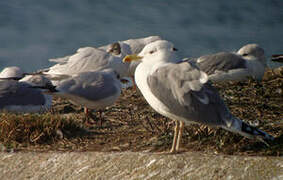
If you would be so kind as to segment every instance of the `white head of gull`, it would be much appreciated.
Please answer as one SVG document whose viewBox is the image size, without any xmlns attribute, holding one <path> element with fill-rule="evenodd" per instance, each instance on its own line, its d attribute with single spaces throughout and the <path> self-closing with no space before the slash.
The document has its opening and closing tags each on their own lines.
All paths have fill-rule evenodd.
<svg viewBox="0 0 283 180">
<path fill-rule="evenodd" d="M 181 62 L 177 57 L 175 49 L 172 43 L 164 40 L 159 40 L 145 46 L 145 48 L 137 55 L 130 55 L 125 57 L 123 61 L 128 62 L 135 60 L 140 60 L 141 62 L 138 66 L 135 73 L 135 77 L 137 85 L 146 100 L 154 110 L 163 115 L 176 121 L 175 132 L 172 147 L 170 152 L 175 152 L 179 150 L 180 142 L 182 135 L 184 124 L 197 123 L 213 126 L 218 126 L 230 131 L 238 133 L 249 138 L 261 140 L 261 141 L 273 139 L 273 137 L 262 131 L 245 123 L 241 120 L 233 116 L 225 105 L 218 93 L 208 81 L 208 77 L 205 73 L 189 62 Z"/>
<path fill-rule="evenodd" d="M 24 73 L 19 67 L 15 66 L 9 66 L 11 67 L 7 67 L 2 70 L 0 74 L 0 79 L 12 79 L 16 80 L 20 79 L 24 77 Z"/>
</svg>

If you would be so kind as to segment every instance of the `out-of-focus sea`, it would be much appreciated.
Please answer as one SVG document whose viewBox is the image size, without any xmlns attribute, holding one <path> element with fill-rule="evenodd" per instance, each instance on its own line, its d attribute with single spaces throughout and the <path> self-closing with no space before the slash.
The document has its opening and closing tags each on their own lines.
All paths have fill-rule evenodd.
<svg viewBox="0 0 283 180">
<path fill-rule="evenodd" d="M 176 1 L 168 0 L 156 0 L 148 1 L 126 0 L 121 1 L 107 0 L 4 0 L 0 2 L 0 71 L 6 66 L 18 65 L 28 72 L 47 67 L 52 65 L 47 59 L 63 56 L 74 53 L 79 47 L 88 46 L 98 47 L 119 40 L 124 40 L 132 38 L 138 38 L 153 35 L 158 35 L 165 39 L 172 41 L 179 50 L 180 57 L 198 56 L 221 51 L 235 51 L 243 45 L 250 43 L 258 43 L 265 49 L 267 56 L 278 53 L 283 53 L 283 0 L 242 0 L 234 1 L 220 0 L 216 1 L 208 0 L 180 0 Z M 273 67 L 280 65 L 268 63 Z"/>
</svg>

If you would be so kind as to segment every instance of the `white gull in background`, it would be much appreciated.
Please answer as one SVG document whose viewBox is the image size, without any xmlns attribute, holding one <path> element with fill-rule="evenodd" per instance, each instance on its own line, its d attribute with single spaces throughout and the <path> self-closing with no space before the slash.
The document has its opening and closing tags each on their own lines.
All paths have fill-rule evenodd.
<svg viewBox="0 0 283 180">
<path fill-rule="evenodd" d="M 101 71 L 85 72 L 79 73 L 61 81 L 56 86 L 51 89 L 50 93 L 56 96 L 65 98 L 69 100 L 74 104 L 83 106 L 87 108 L 85 112 L 88 119 L 89 114 L 88 109 L 101 110 L 113 104 L 121 94 L 121 84 L 119 79 L 119 75 L 111 69 L 105 69 Z"/>
<path fill-rule="evenodd" d="M 54 85 L 58 84 L 60 81 L 79 73 L 91 71 L 99 71 L 105 69 L 110 68 L 114 70 L 122 77 L 127 76 L 128 69 L 129 65 L 124 65 L 126 64 L 121 63 L 121 58 L 116 56 L 114 56 L 102 50 L 95 48 L 87 47 L 89 48 L 84 48 L 80 50 L 75 54 L 69 57 L 68 61 L 65 63 L 60 63 L 53 66 L 46 71 L 42 73 L 48 76 L 47 77 L 51 79 L 51 80 Z"/>
<path fill-rule="evenodd" d="M 248 44 L 239 49 L 237 53 L 227 52 L 222 52 L 214 54 L 202 56 L 198 58 L 191 58 L 192 62 L 196 62 L 197 65 L 200 69 L 208 74 L 210 80 L 217 82 L 219 81 L 238 80 L 243 80 L 251 77 L 257 80 L 261 80 L 263 76 L 265 71 L 266 66 L 266 59 L 264 54 L 264 50 L 257 44 Z"/>
<path fill-rule="evenodd" d="M 129 77 L 134 75 L 135 68 L 138 64 L 136 61 L 131 64 L 126 64 L 122 63 L 121 58 L 128 54 L 137 53 L 142 50 L 145 45 L 151 42 L 161 39 L 159 36 L 150 36 L 150 37 L 135 39 L 131 39 L 124 41 L 120 41 L 104 46 L 98 48 L 90 47 L 84 47 L 77 50 L 76 54 L 60 58 L 54 59 L 50 59 L 50 61 L 59 63 L 45 70 L 44 74 L 48 74 L 52 81 L 52 82 L 56 84 L 58 80 L 64 79 L 66 75 L 71 75 L 82 72 L 102 70 L 104 69 L 111 68 L 115 70 L 122 77 Z"/>
<path fill-rule="evenodd" d="M 0 80 L 0 109 L 12 112 L 29 113 L 43 112 L 47 111 L 51 108 L 52 102 L 52 96 L 44 94 L 42 89 L 38 89 L 38 87 L 47 87 L 52 83 L 48 79 L 43 76 L 39 75 L 28 75 L 18 81 L 14 80 Z"/>
<path fill-rule="evenodd" d="M 209 83 L 207 74 L 189 62 L 179 61 L 174 50 L 173 44 L 165 40 L 161 40 L 152 43 L 146 46 L 139 55 L 131 55 L 127 56 L 122 60 L 125 62 L 136 60 L 142 60 L 135 72 L 135 77 L 137 85 L 146 100 L 151 106 L 155 110 L 159 113 L 171 119 L 175 120 L 176 123 L 174 137 L 172 147 L 170 152 L 175 152 L 179 150 L 180 143 L 183 131 L 184 123 L 199 123 L 207 125 L 221 127 L 229 131 L 237 133 L 252 139 L 257 139 L 264 142 L 264 140 L 272 140 L 273 137 L 258 129 L 247 124 L 238 118 L 233 116 L 225 105 L 215 88 Z"/>
</svg>

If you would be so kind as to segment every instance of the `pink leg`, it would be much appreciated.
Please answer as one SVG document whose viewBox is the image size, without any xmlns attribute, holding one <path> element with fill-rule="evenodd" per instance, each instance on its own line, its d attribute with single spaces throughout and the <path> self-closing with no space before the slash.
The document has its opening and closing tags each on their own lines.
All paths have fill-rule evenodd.
<svg viewBox="0 0 283 180">
<path fill-rule="evenodd" d="M 177 151 L 176 147 L 179 133 L 180 125 L 178 120 L 175 120 L 175 124 L 174 135 L 172 146 L 170 152 L 171 153 L 176 153 Z"/>
</svg>

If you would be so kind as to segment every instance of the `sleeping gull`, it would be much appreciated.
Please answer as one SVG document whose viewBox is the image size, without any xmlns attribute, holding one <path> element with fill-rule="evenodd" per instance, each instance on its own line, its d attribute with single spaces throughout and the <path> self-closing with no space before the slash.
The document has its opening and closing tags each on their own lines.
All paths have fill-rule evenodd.
<svg viewBox="0 0 283 180">
<path fill-rule="evenodd" d="M 101 110 L 113 104 L 121 94 L 121 86 L 118 74 L 111 69 L 105 69 L 101 71 L 85 72 L 79 73 L 69 78 L 63 80 L 49 91 L 51 94 L 56 96 L 65 98 L 69 100 L 74 104 L 83 106 L 89 109 Z M 89 115 L 87 109 L 86 109 L 87 120 Z"/>
<path fill-rule="evenodd" d="M 173 153 L 179 151 L 180 142 L 182 135 L 184 123 L 199 123 L 207 125 L 221 127 L 232 132 L 238 133 L 249 138 L 256 139 L 261 141 L 273 139 L 273 137 L 258 129 L 247 124 L 231 114 L 216 90 L 209 82 L 207 74 L 200 70 L 195 66 L 189 62 L 179 61 L 177 57 L 172 43 L 163 40 L 152 43 L 146 46 L 139 55 L 128 55 L 122 60 L 125 62 L 136 60 L 141 60 L 141 62 L 138 66 L 135 73 L 135 77 L 137 85 L 146 100 L 151 106 L 155 110 L 159 113 L 169 118 L 173 119 L 176 123 L 174 137 L 172 147 L 170 152 Z"/>
<path fill-rule="evenodd" d="M 44 94 L 41 89 L 37 89 L 36 87 L 46 87 L 52 83 L 46 78 L 42 76 L 38 75 L 29 75 L 18 81 L 14 80 L 0 80 L 0 109 L 12 112 L 32 113 L 48 111 L 51 107 L 52 103 L 52 96 Z"/>
<path fill-rule="evenodd" d="M 0 73 L 0 79 L 11 79 L 18 80 L 24 77 L 25 74 L 19 67 L 15 66 L 9 66 L 11 67 L 7 67 L 3 69 Z"/>
<path fill-rule="evenodd" d="M 259 45 L 255 44 L 248 44 L 239 49 L 237 53 L 223 52 L 218 53 L 209 55 L 202 56 L 193 60 L 201 70 L 208 74 L 210 80 L 217 82 L 219 81 L 234 80 L 240 80 L 247 79 L 247 77 L 252 77 L 258 80 L 261 80 L 264 74 L 266 66 L 266 59 L 264 55 L 264 51 Z"/>
</svg>

